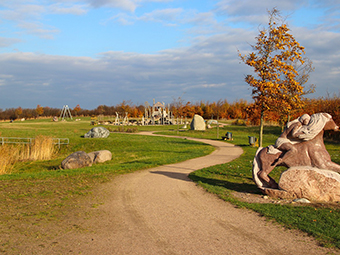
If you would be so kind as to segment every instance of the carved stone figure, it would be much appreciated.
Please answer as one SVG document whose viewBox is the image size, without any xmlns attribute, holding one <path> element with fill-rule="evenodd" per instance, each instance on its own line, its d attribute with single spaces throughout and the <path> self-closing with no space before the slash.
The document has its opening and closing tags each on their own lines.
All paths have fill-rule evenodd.
<svg viewBox="0 0 340 255">
<path fill-rule="evenodd" d="M 339 127 L 335 123 L 330 115 L 326 113 L 317 113 L 310 116 L 304 115 L 298 119 L 288 124 L 282 135 L 278 139 L 275 146 L 270 146 L 263 148 L 259 148 L 254 159 L 253 166 L 253 178 L 258 187 L 263 190 L 268 188 L 273 189 L 278 189 L 279 185 L 268 174 L 277 166 L 284 166 L 288 168 L 304 166 L 305 171 L 308 166 L 308 171 L 314 168 L 323 169 L 334 171 L 337 179 L 340 172 L 340 165 L 337 164 L 331 161 L 331 158 L 324 145 L 323 138 L 324 130 L 339 130 Z"/>
<path fill-rule="evenodd" d="M 308 114 L 304 114 L 299 118 L 295 120 L 288 123 L 287 122 L 287 126 L 283 132 L 280 136 L 276 141 L 275 145 L 276 151 L 272 152 L 271 151 L 273 147 L 272 146 L 268 149 L 270 149 L 269 153 L 274 154 L 275 154 L 280 151 L 284 152 L 283 156 L 278 158 L 276 165 L 282 162 L 288 158 L 294 155 L 297 151 L 296 147 L 293 145 L 303 140 L 298 137 L 302 134 L 302 125 L 306 125 L 308 124 L 310 120 L 310 116 Z"/>
</svg>

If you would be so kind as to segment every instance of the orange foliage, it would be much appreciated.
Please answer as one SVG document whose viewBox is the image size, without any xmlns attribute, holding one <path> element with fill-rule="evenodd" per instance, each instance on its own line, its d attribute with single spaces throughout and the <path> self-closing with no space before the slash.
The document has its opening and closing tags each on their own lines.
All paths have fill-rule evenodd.
<svg viewBox="0 0 340 255">
<path fill-rule="evenodd" d="M 81 108 L 79 104 L 77 104 L 76 107 L 75 106 L 73 110 L 75 114 L 77 116 L 81 110 Z"/>
<path fill-rule="evenodd" d="M 41 116 L 44 112 L 44 108 L 38 104 L 36 108 L 36 112 L 38 116 Z"/>
<path fill-rule="evenodd" d="M 289 32 L 290 31 L 281 16 L 279 11 L 274 8 L 269 13 L 269 20 L 267 29 L 262 29 L 256 38 L 256 45 L 251 45 L 253 52 L 243 56 L 240 52 L 239 55 L 242 61 L 247 65 L 253 68 L 255 75 L 247 75 L 245 80 L 252 88 L 252 96 L 254 100 L 254 104 L 253 108 L 255 107 L 260 109 L 260 124 L 259 145 L 262 146 L 262 139 L 264 120 L 266 112 L 275 110 L 281 117 L 290 114 L 292 110 L 303 107 L 303 97 L 306 93 L 300 81 L 306 82 L 308 77 L 307 72 L 302 80 L 296 68 L 298 66 L 303 66 L 305 61 L 301 56 L 305 53 L 304 49 Z"/>
</svg>

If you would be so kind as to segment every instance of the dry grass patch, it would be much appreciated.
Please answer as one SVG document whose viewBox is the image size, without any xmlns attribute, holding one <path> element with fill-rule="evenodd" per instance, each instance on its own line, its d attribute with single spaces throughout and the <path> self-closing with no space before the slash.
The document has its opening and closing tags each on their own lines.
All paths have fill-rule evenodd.
<svg viewBox="0 0 340 255">
<path fill-rule="evenodd" d="M 11 145 L 3 145 L 1 146 L 0 147 L 0 175 L 5 174 L 9 174 L 13 168 L 14 163 L 18 160 L 16 160 L 17 158 L 18 150 L 15 146 Z"/>
<path fill-rule="evenodd" d="M 13 168 L 14 164 L 19 161 L 25 161 L 32 160 L 30 161 L 41 160 L 47 160 L 51 159 L 55 155 L 57 151 L 55 146 L 53 143 L 53 139 L 50 137 L 40 135 L 35 138 L 31 144 L 7 145 L 7 144 L 0 146 L 0 174 L 9 174 Z"/>
</svg>

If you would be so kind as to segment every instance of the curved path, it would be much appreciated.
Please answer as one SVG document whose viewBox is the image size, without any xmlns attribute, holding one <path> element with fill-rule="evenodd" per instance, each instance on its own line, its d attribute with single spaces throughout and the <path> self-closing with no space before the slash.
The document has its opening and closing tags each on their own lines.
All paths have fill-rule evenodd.
<svg viewBox="0 0 340 255">
<path fill-rule="evenodd" d="M 105 195 L 105 202 L 94 210 L 97 210 L 91 218 L 83 221 L 81 227 L 85 231 L 73 231 L 58 239 L 55 246 L 50 248 L 49 254 L 63 253 L 62 249 L 69 254 L 214 254 L 326 254 L 327 249 L 318 247 L 314 240 L 299 232 L 285 230 L 276 224 L 267 221 L 255 213 L 245 209 L 239 209 L 206 192 L 193 183 L 187 176 L 190 172 L 206 167 L 231 161 L 241 155 L 242 149 L 224 142 L 218 141 L 187 138 L 202 141 L 218 148 L 212 154 L 180 163 L 163 166 L 117 177 L 113 182 L 104 185 L 101 195 Z"/>
</svg>

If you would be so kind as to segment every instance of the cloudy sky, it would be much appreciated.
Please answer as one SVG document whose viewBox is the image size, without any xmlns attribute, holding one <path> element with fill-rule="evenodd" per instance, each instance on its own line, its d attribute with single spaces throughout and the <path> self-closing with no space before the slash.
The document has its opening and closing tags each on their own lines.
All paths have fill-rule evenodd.
<svg viewBox="0 0 340 255">
<path fill-rule="evenodd" d="M 291 0 L 133 0 L 0 0 L 0 108 L 4 109 L 13 107 L 34 108 L 38 105 L 60 108 L 66 104 L 73 108 L 78 104 L 85 109 L 93 109 L 102 104 L 110 106 L 120 103 L 124 100 L 139 105 L 153 100 L 170 103 L 179 98 L 194 103 L 202 100 L 211 102 L 226 99 L 230 102 L 240 99 L 251 101 L 251 90 L 244 80 L 245 75 L 253 71 L 238 59 L 238 50 L 244 53 L 249 52 L 261 25 L 265 26 L 268 20 L 267 11 L 275 7 L 281 11 L 297 41 L 306 48 L 306 56 L 313 61 L 315 70 L 310 77 L 309 84 L 316 84 L 316 92 L 310 97 L 340 96 L 340 0 L 299 1 Z"/>
</svg>

